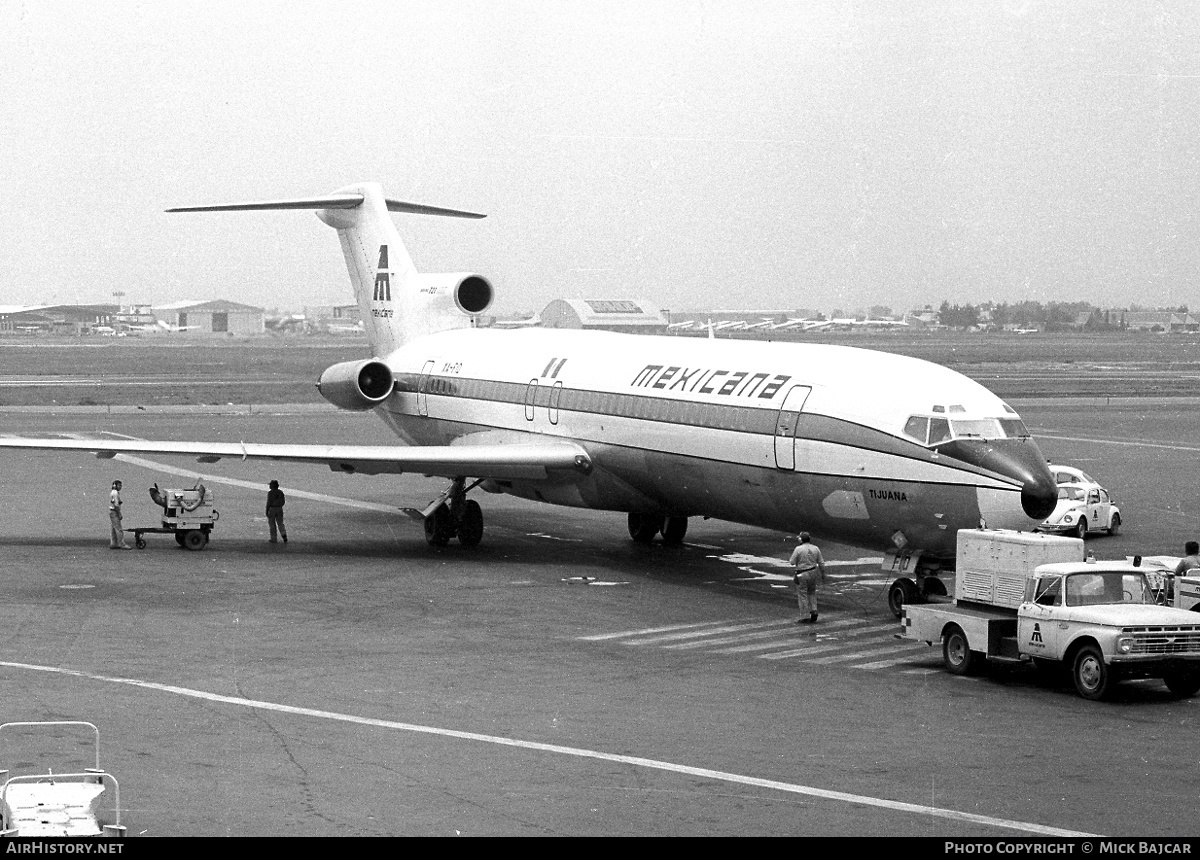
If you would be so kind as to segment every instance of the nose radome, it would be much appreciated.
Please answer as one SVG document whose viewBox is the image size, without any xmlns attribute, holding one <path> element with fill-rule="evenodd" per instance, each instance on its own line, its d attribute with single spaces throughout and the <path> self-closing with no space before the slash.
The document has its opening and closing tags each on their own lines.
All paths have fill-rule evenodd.
<svg viewBox="0 0 1200 860">
<path fill-rule="evenodd" d="M 1057 502 L 1057 486 L 1048 471 L 1045 475 L 1039 475 L 1026 480 L 1021 495 L 1022 507 L 1027 515 L 1033 519 L 1041 521 L 1050 515 L 1055 509 Z"/>
</svg>

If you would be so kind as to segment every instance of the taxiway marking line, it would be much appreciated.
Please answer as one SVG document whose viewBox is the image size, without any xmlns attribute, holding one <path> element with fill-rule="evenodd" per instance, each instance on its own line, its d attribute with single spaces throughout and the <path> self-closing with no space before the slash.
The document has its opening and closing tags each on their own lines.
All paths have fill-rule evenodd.
<svg viewBox="0 0 1200 860">
<path fill-rule="evenodd" d="M 775 660 L 796 657 L 804 657 L 813 653 L 832 650 L 843 647 L 847 644 L 844 640 L 828 640 L 818 644 L 814 647 L 801 647 L 779 652 L 757 655 L 761 659 Z M 860 635 L 865 635 L 868 640 L 878 639 L 884 641 L 893 634 L 886 633 L 882 631 L 866 630 L 868 631 L 860 631 Z M 861 651 L 845 656 L 850 659 L 856 656 L 863 655 Z M 853 643 L 861 646 L 863 642 Z"/>
<path fill-rule="evenodd" d="M 1029 822 L 1025 822 L 838 791 L 646 758 L 423 725 L 380 719 L 219 694 L 173 685 L 135 679 L 114 677 L 59 667 L 0 661 L 0 666 L 87 679 L 102 682 L 120 684 L 212 702 L 380 728 L 391 729 L 610 762 L 825 799 L 944 819 L 1049 836 L 1094 838 L 1098 835 Z"/>
<path fill-rule="evenodd" d="M 775 637 L 776 641 L 768 643 L 761 643 L 746 650 L 764 649 L 784 644 L 781 639 L 811 636 L 814 632 L 811 626 L 799 624 L 794 621 L 787 621 L 787 629 L 762 631 L 725 636 L 714 639 L 661 646 L 667 649 L 689 649 L 759 640 Z M 826 629 L 837 624 L 843 626 L 855 623 L 852 619 L 825 625 Z M 847 636 L 859 635 L 862 631 L 846 632 Z M 722 649 L 731 652 L 735 652 L 740 649 Z"/>
<path fill-rule="evenodd" d="M 713 649 L 713 653 L 739 653 L 758 650 L 766 650 L 780 646 L 785 643 L 778 641 Z M 792 630 L 788 631 L 792 636 L 787 638 L 802 637 L 814 637 L 819 634 L 810 625 L 795 624 Z M 821 632 L 837 626 L 844 626 L 861 623 L 858 619 L 846 619 L 844 620 L 821 624 Z M 861 635 L 862 631 L 843 631 L 846 636 Z M 818 642 L 835 642 L 841 640 L 813 639 L 814 644 Z"/>
<path fill-rule="evenodd" d="M 587 636 L 577 638 L 581 641 L 600 641 L 629 636 L 638 636 L 671 631 L 692 629 L 727 623 L 725 620 L 672 625 L 660 627 Z"/>
<path fill-rule="evenodd" d="M 1120 446 L 1153 448 L 1177 451 L 1200 452 L 1200 447 L 1132 440 L 1106 439 L 1047 435 L 1038 433 L 1036 438 L 1040 439 L 1044 438 L 1064 441 L 1083 442 L 1101 444 L 1108 444 Z"/>
<path fill-rule="evenodd" d="M 873 650 L 856 652 L 848 654 L 829 656 L 807 661 L 806 662 L 817 664 L 828 664 L 847 661 L 862 658 L 878 656 L 886 654 L 895 654 L 898 648 L 909 651 L 919 647 L 925 647 L 920 642 L 906 646 L 892 645 L 886 648 L 881 648 Z"/>
<path fill-rule="evenodd" d="M 691 639 L 721 633 L 731 633 L 768 627 L 778 627 L 793 624 L 792 620 L 776 620 L 772 621 L 728 625 L 704 630 L 668 634 L 647 638 L 631 639 L 621 643 L 630 646 L 655 644 L 682 639 Z"/>
</svg>

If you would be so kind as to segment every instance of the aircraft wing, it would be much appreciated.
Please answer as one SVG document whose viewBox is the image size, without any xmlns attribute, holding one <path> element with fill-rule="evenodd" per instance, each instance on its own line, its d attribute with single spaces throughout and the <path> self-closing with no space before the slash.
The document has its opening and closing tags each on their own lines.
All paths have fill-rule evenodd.
<svg viewBox="0 0 1200 860">
<path fill-rule="evenodd" d="M 435 476 L 538 480 L 549 478 L 551 470 L 588 474 L 592 460 L 583 448 L 571 442 L 550 440 L 534 443 L 495 443 L 446 446 L 380 446 L 243 443 L 20 437 L 0 437 L 0 449 L 68 450 L 89 451 L 101 458 L 111 458 L 119 454 L 194 455 L 200 463 L 213 463 L 225 458 L 264 460 L 327 465 L 332 471 L 367 474 L 389 474 L 412 473 Z"/>
</svg>

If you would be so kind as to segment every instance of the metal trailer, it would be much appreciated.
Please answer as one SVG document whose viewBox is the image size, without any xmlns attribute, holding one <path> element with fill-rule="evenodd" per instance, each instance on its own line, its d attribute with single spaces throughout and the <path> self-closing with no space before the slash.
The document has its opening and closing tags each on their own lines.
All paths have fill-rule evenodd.
<svg viewBox="0 0 1200 860">
<path fill-rule="evenodd" d="M 127 829 L 120 824 L 120 797 L 117 779 L 99 766 L 99 729 L 92 723 L 80 721 L 44 721 L 40 722 L 11 722 L 0 725 L 0 754 L 6 731 L 9 737 L 18 729 L 52 729 L 66 727 L 81 727 L 91 730 L 94 752 L 94 766 L 79 772 L 55 772 L 48 766 L 44 772 L 9 777 L 9 769 L 0 769 L 0 837 L 77 837 L 90 836 L 116 838 L 124 837 Z M 111 811 L 105 797 L 112 800 Z"/>
<path fill-rule="evenodd" d="M 176 541 L 180 546 L 193 551 L 201 550 L 207 545 L 210 533 L 219 517 L 219 512 L 213 507 L 214 499 L 212 491 L 199 482 L 193 488 L 159 490 L 156 485 L 150 489 L 150 496 L 163 510 L 161 526 L 135 527 L 127 530 L 133 532 L 137 549 L 144 549 L 146 544 L 143 534 L 148 533 L 174 534 Z"/>
</svg>

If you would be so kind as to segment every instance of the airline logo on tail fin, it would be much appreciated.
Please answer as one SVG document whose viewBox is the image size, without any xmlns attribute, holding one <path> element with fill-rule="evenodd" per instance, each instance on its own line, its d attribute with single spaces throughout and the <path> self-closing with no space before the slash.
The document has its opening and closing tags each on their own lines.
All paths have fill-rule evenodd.
<svg viewBox="0 0 1200 860">
<path fill-rule="evenodd" d="M 391 302 L 390 272 L 386 271 L 388 267 L 388 245 L 380 245 L 380 253 L 374 287 L 373 300 Z"/>
</svg>

